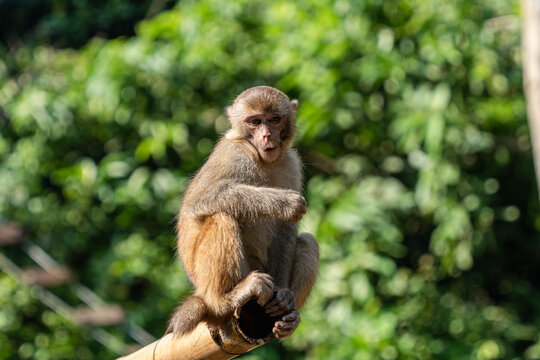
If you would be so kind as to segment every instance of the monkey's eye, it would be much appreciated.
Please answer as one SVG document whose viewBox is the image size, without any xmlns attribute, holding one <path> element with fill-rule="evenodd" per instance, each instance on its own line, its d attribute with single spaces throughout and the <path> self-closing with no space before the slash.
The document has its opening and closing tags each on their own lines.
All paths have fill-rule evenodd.
<svg viewBox="0 0 540 360">
<path fill-rule="evenodd" d="M 281 117 L 279 116 L 273 116 L 270 120 L 270 122 L 274 124 L 278 124 L 281 120 Z"/>
<path fill-rule="evenodd" d="M 249 120 L 249 124 L 252 125 L 259 125 L 261 124 L 261 120 L 258 118 L 253 118 Z"/>
</svg>

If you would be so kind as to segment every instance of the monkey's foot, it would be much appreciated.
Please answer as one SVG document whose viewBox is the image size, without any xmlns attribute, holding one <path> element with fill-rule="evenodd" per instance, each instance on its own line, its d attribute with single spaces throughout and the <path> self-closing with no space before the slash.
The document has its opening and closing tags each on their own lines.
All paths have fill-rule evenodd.
<svg viewBox="0 0 540 360">
<path fill-rule="evenodd" d="M 248 296 L 253 296 L 257 299 L 257 303 L 261 306 L 269 302 L 273 295 L 273 279 L 269 274 L 263 273 L 256 271 L 252 271 L 241 283 L 246 283 L 247 289 L 245 292 Z"/>
<path fill-rule="evenodd" d="M 272 331 L 275 335 L 277 339 L 282 340 L 287 338 L 291 336 L 299 324 L 300 322 L 300 318 L 299 314 L 297 310 L 294 310 L 289 313 L 281 318 L 281 321 L 276 321 Z"/>
</svg>

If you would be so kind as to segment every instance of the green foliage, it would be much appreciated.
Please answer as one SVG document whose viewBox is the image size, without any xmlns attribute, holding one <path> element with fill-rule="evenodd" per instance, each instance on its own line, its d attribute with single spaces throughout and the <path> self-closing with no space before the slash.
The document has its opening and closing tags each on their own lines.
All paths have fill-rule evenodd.
<svg viewBox="0 0 540 360">
<path fill-rule="evenodd" d="M 113 38 L 124 35 L 130 36 L 134 34 L 133 28 L 135 23 L 146 16 L 151 16 L 167 7 L 170 7 L 167 0 L 142 1 L 114 0 L 95 0 L 91 1 L 85 0 L 70 1 L 66 0 L 0 0 L 0 45 L 17 46 L 22 42 L 31 43 L 51 44 L 58 47 L 79 47 L 83 45 L 94 36 Z"/>
<path fill-rule="evenodd" d="M 296 145 L 306 164 L 306 195 L 309 207 L 300 227 L 317 235 L 321 248 L 320 276 L 297 333 L 285 343 L 262 347 L 244 358 L 381 359 L 540 359 L 540 316 L 537 257 L 540 251 L 538 205 L 522 89 L 518 3 L 499 1 L 293 1 L 184 1 L 150 21 L 140 22 L 133 38 L 104 41 L 94 40 L 81 50 L 55 50 L 48 47 L 23 47 L 0 66 L 0 105 L 11 121 L 0 126 L 0 212 L 6 217 L 24 223 L 47 251 L 79 272 L 81 280 L 111 302 L 122 302 L 133 322 L 160 336 L 173 305 L 191 289 L 173 254 L 174 238 L 172 221 L 190 177 L 203 162 L 221 132 L 228 127 L 222 110 L 242 89 L 259 84 L 274 85 L 300 101 Z M 50 349 L 61 346 L 54 332 L 63 330 L 66 347 L 99 350 L 99 344 L 81 344 L 80 331 L 58 320 L 28 327 L 22 322 L 30 308 L 39 307 L 34 300 L 10 301 L 11 295 L 1 296 L 2 304 L 10 304 L 9 315 L 0 315 L 0 348 L 10 339 L 6 359 L 22 353 L 38 358 L 70 358 Z M 11 291 L 24 294 L 29 291 L 0 275 Z M 37 344 L 37 332 L 48 338 L 46 347 Z M 31 315 L 45 317 L 46 310 L 40 308 Z"/>
</svg>

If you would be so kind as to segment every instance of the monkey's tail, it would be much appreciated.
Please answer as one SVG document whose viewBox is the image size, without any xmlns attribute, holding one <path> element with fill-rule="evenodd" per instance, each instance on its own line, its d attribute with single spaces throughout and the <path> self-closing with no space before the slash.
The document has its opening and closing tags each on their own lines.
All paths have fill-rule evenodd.
<svg viewBox="0 0 540 360">
<path fill-rule="evenodd" d="M 203 320 L 207 317 L 208 313 L 207 307 L 203 300 L 198 296 L 194 295 L 190 296 L 176 308 L 175 312 L 171 318 L 166 333 L 170 333 L 171 332 L 176 335 L 182 335 L 190 332 Z"/>
</svg>

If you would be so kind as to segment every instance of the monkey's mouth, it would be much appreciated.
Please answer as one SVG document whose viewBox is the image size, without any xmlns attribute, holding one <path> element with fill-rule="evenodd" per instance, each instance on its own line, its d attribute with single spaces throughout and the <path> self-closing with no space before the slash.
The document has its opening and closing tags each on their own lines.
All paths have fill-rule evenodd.
<svg viewBox="0 0 540 360">
<path fill-rule="evenodd" d="M 271 146 L 264 148 L 264 152 L 271 152 L 277 148 L 277 146 Z"/>
</svg>

